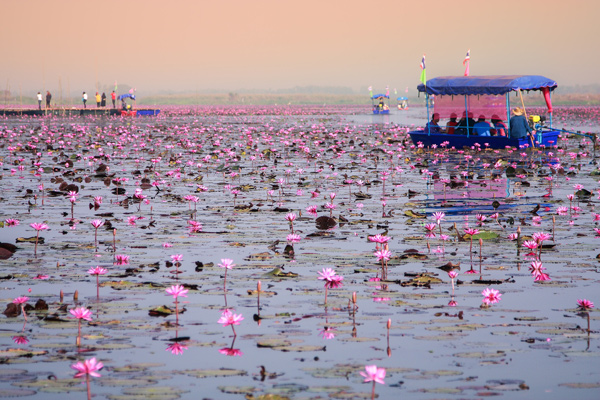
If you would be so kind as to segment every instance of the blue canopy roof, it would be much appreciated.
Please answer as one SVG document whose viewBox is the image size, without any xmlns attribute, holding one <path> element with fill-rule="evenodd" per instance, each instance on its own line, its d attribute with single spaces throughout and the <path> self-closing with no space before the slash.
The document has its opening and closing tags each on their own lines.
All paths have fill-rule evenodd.
<svg viewBox="0 0 600 400">
<path fill-rule="evenodd" d="M 125 94 L 123 94 L 118 97 L 119 100 L 122 100 L 126 98 L 130 98 L 134 100 L 136 99 L 135 96 L 135 95 L 127 93 Z"/>
<path fill-rule="evenodd" d="M 397 100 L 399 101 L 408 100 L 408 98 L 406 97 L 398 97 Z"/>
<path fill-rule="evenodd" d="M 417 88 L 419 92 L 426 92 L 435 95 L 500 95 L 505 94 L 511 91 L 522 90 L 540 90 L 543 88 L 549 88 L 550 92 L 558 86 L 556 82 L 546 77 L 535 75 L 494 75 L 492 76 L 448 76 L 435 78 L 427 81 L 427 85 L 419 84 Z"/>
<path fill-rule="evenodd" d="M 372 96 L 372 99 L 381 98 L 379 97 L 389 98 L 389 96 L 385 94 L 376 94 Z"/>
</svg>

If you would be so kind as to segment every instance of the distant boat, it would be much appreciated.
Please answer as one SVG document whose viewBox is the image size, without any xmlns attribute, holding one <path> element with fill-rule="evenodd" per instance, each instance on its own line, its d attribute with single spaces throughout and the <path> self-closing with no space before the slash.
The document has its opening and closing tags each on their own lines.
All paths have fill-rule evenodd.
<svg viewBox="0 0 600 400">
<path fill-rule="evenodd" d="M 373 110 L 373 114 L 390 114 L 389 103 L 389 95 L 385 94 L 378 94 L 371 96 Z"/>
<path fill-rule="evenodd" d="M 490 148 L 497 149 L 509 147 L 550 147 L 557 146 L 558 138 L 561 131 L 552 129 L 552 107 L 550 97 L 551 92 L 557 87 L 557 83 L 549 78 L 533 75 L 512 75 L 508 76 L 463 76 L 455 77 L 451 76 L 434 78 L 417 87 L 418 92 L 426 94 L 427 114 L 427 120 L 430 120 L 429 96 L 435 95 L 434 113 L 438 114 L 440 118 L 448 118 L 461 114 L 466 121 L 466 130 L 464 124 L 461 130 L 466 134 L 454 134 L 431 132 L 428 124 L 425 129 L 409 132 L 414 145 L 422 145 L 426 147 L 437 146 L 460 148 L 478 145 L 482 148 Z M 509 94 L 516 91 L 520 93 L 522 102 L 521 91 L 541 91 L 544 95 L 548 107 L 549 127 L 542 126 L 543 119 L 538 116 L 531 116 L 529 125 L 535 125 L 536 135 L 520 138 L 510 138 L 509 124 L 511 107 Z M 479 136 L 471 134 L 474 115 L 484 117 L 487 122 L 494 118 L 501 121 L 506 121 L 506 136 Z M 459 131 L 458 126 L 454 131 Z"/>
</svg>

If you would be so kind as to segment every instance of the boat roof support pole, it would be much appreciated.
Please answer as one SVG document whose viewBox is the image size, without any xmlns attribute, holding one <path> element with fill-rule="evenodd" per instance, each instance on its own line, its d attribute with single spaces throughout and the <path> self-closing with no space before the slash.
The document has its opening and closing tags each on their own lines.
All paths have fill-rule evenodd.
<svg viewBox="0 0 600 400">
<path fill-rule="evenodd" d="M 505 96 L 506 98 L 506 110 L 507 132 L 507 137 L 510 137 L 510 92 L 507 92 Z"/>
<path fill-rule="evenodd" d="M 553 119 L 552 117 L 553 113 L 551 112 L 547 114 L 549 114 L 549 119 L 550 129 L 552 129 L 552 119 Z M 552 93 L 550 90 L 549 95 L 551 100 L 552 94 Z"/>
<path fill-rule="evenodd" d="M 425 93 L 426 97 L 426 101 L 427 119 L 427 125 L 428 135 L 432 134 L 431 133 L 431 128 L 429 123 L 430 119 L 429 114 L 429 95 L 426 91 Z"/>
<path fill-rule="evenodd" d="M 468 102 L 467 95 L 465 95 L 465 112 L 467 131 L 467 137 L 469 137 L 470 130 L 469 129 L 469 117 L 468 106 Z"/>
</svg>

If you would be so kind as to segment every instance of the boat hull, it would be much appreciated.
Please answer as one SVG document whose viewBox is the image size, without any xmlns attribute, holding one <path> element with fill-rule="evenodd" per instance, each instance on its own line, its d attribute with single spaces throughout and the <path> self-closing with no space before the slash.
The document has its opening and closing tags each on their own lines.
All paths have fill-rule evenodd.
<svg viewBox="0 0 600 400">
<path fill-rule="evenodd" d="M 461 149 L 465 147 L 471 147 L 477 144 L 482 148 L 502 149 L 508 147 L 514 147 L 518 148 L 529 147 L 533 147 L 529 137 L 518 139 L 514 139 L 498 136 L 485 136 L 487 137 L 446 134 L 428 134 L 423 131 L 413 131 L 408 133 L 416 146 L 422 143 L 426 148 L 435 145 L 440 148 L 444 143 L 447 148 L 456 148 Z M 557 145 L 560 131 L 545 131 L 535 135 L 536 137 L 534 143 L 534 147 L 553 147 Z"/>
</svg>

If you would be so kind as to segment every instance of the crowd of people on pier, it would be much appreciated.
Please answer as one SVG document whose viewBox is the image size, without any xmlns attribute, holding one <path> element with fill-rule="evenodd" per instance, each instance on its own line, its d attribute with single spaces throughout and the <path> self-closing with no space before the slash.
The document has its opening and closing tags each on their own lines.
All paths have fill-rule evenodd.
<svg viewBox="0 0 600 400">
<path fill-rule="evenodd" d="M 107 99 L 105 92 L 102 93 L 96 92 L 95 97 L 97 108 L 105 108 Z M 51 105 L 52 95 L 48 90 L 45 97 L 46 102 L 44 107 L 48 109 L 52 108 Z M 117 95 L 114 89 L 111 93 L 112 107 L 114 110 L 116 107 L 116 103 Z M 82 94 L 82 99 L 83 109 L 87 108 L 88 94 L 84 91 Z M 38 92 L 37 95 L 38 106 L 39 110 L 42 110 L 42 106 L 43 96 L 41 92 Z"/>
</svg>

